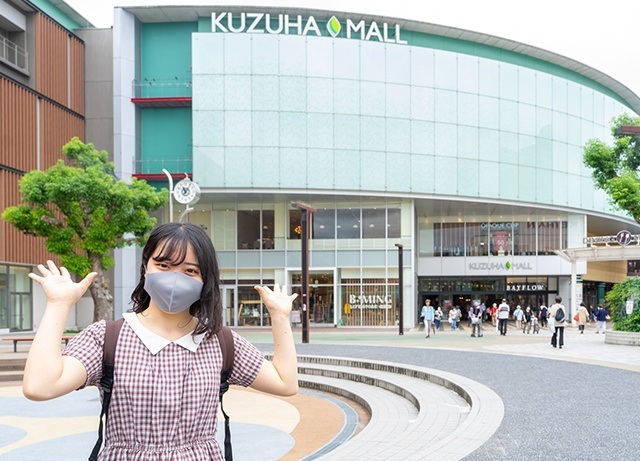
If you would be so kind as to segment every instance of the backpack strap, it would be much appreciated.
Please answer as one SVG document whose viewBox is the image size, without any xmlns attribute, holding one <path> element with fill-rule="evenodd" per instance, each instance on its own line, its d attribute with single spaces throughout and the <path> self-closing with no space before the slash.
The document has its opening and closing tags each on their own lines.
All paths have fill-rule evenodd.
<svg viewBox="0 0 640 461">
<path fill-rule="evenodd" d="M 114 374 L 115 351 L 118 338 L 124 319 L 122 318 L 114 321 L 106 321 L 106 329 L 103 350 L 103 375 L 100 382 L 100 385 L 103 391 L 103 395 L 102 406 L 98 431 L 98 439 L 89 458 L 89 461 L 96 461 L 103 441 L 103 420 L 105 425 L 106 423 L 113 386 Z"/>
<path fill-rule="evenodd" d="M 223 361 L 221 373 L 220 391 L 219 392 L 220 407 L 225 419 L 225 433 L 224 448 L 226 461 L 233 461 L 229 417 L 224 410 L 223 405 L 223 395 L 229 388 L 228 380 L 232 372 L 234 359 L 234 344 L 232 332 L 228 327 L 222 327 L 216 334 L 218 339 L 223 357 Z"/>
</svg>

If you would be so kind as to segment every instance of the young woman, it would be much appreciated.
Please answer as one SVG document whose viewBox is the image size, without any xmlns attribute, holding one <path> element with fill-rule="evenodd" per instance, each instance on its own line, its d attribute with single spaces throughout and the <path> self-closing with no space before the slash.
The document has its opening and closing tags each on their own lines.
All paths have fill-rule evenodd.
<svg viewBox="0 0 640 461">
<path fill-rule="evenodd" d="M 222 355 L 216 334 L 222 324 L 219 271 L 212 242 L 202 229 L 189 223 L 167 223 L 155 228 L 143 250 L 139 284 L 132 293 L 133 310 L 124 314 L 125 321 L 119 334 L 115 359 L 114 384 L 104 446 L 99 460 L 224 460 L 223 455 L 215 439 Z M 94 323 L 77 335 L 61 353 L 59 345 L 68 314 L 89 286 L 96 273 L 92 273 L 76 284 L 66 269 L 47 260 L 47 265 L 38 265 L 41 275 L 30 274 L 31 278 L 42 286 L 47 298 L 45 313 L 28 355 L 23 382 L 23 393 L 31 400 L 49 400 L 90 385 L 98 385 L 101 377 L 105 321 Z M 278 395 L 293 395 L 298 391 L 297 359 L 289 319 L 292 302 L 297 295 L 287 296 L 286 287 L 272 289 L 265 286 L 256 288 L 271 316 L 274 345 L 273 361 L 267 361 L 258 349 L 234 332 L 235 360 L 229 382 Z"/>
</svg>

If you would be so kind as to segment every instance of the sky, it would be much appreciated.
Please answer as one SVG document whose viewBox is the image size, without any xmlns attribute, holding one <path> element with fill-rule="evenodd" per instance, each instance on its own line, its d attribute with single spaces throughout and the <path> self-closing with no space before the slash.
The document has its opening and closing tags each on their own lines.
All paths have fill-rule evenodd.
<svg viewBox="0 0 640 461">
<path fill-rule="evenodd" d="M 64 0 L 73 8 L 97 27 L 110 27 L 113 23 L 113 6 L 169 4 L 168 5 L 273 5 L 305 7 L 315 7 L 323 10 L 364 12 L 385 16 L 411 19 L 484 33 L 513 40 L 560 54 L 590 66 L 619 81 L 640 96 L 640 67 L 636 62 L 639 52 L 634 47 L 639 34 L 640 0 L 540 0 L 528 1 L 506 0 L 273 0 L 228 0 L 224 1 L 176 0 L 172 1 L 144 0 Z"/>
</svg>

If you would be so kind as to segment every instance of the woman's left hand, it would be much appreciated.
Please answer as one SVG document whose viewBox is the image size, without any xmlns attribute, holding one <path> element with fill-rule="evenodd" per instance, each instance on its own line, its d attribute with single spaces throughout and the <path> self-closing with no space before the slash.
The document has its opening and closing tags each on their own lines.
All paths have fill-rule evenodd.
<svg viewBox="0 0 640 461">
<path fill-rule="evenodd" d="M 272 317 L 279 314 L 288 317 L 291 311 L 293 301 L 298 297 L 297 293 L 290 295 L 287 294 L 286 284 L 280 287 L 279 284 L 275 284 L 273 290 L 266 286 L 256 286 L 254 287 L 260 295 L 264 304 Z"/>
</svg>

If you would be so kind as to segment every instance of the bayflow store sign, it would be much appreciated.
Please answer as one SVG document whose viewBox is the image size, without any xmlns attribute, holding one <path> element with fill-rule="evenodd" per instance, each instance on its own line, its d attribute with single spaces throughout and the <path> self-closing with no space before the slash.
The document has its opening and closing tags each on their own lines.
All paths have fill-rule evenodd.
<svg viewBox="0 0 640 461">
<path fill-rule="evenodd" d="M 375 41 L 400 44 L 407 44 L 406 40 L 401 40 L 401 30 L 398 24 L 379 23 L 374 21 L 366 24 L 364 19 L 356 23 L 349 19 L 341 21 L 334 15 L 327 21 L 317 21 L 312 15 L 305 18 L 299 15 L 260 13 L 239 13 L 223 12 L 221 13 L 212 13 L 212 32 L 237 33 L 277 34 L 311 36 L 344 37 L 349 39 L 353 38 L 368 41 Z"/>
</svg>

